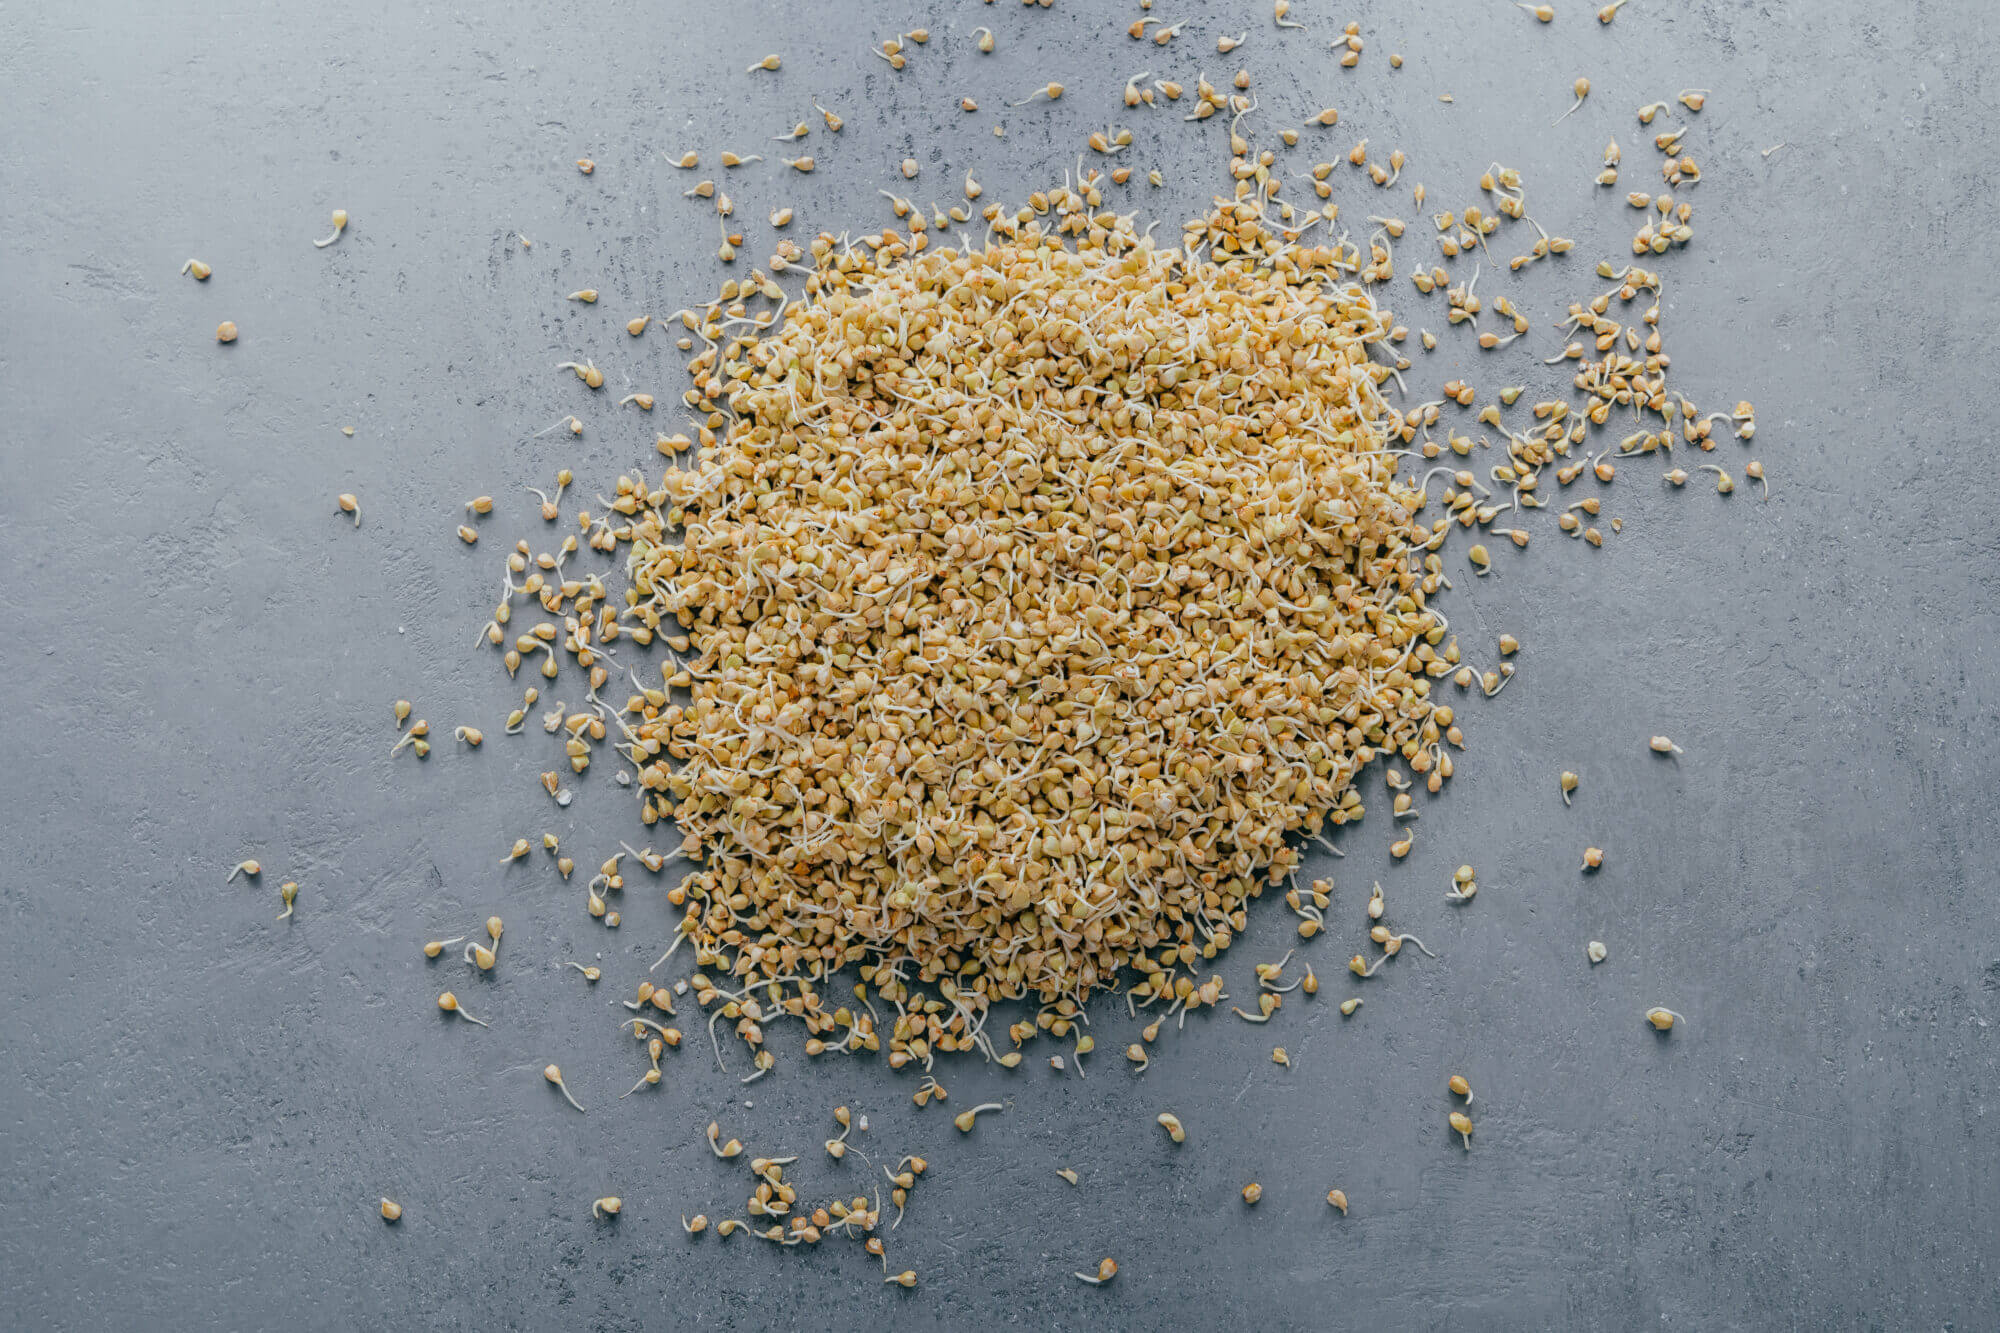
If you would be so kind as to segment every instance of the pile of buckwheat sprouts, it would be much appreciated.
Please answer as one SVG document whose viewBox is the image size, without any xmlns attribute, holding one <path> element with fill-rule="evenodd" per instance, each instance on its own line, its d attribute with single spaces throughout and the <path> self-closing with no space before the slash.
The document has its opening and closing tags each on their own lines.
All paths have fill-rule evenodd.
<svg viewBox="0 0 2000 1333">
<path fill-rule="evenodd" d="M 1398 478 L 1400 418 L 1378 390 L 1393 368 L 1369 357 L 1390 326 L 1336 249 L 1285 241 L 1252 202 L 1222 204 L 1185 248 L 1159 247 L 1125 216 L 1091 212 L 1076 190 L 1049 197 L 1076 247 L 1034 221 L 1001 223 L 985 248 L 913 254 L 896 239 L 857 249 L 820 238 L 805 298 L 764 319 L 739 302 L 686 321 L 706 343 L 689 401 L 723 418 L 691 466 L 667 471 L 653 490 L 627 478 L 616 507 L 633 516 L 624 630 L 663 634 L 688 657 L 661 669 L 689 702 L 645 690 L 621 725 L 640 773 L 646 820 L 672 819 L 699 869 L 670 894 L 704 963 L 723 963 L 744 987 L 778 982 L 815 1036 L 835 1030 L 814 988 L 851 963 L 904 1008 L 890 1058 L 990 1046 L 980 1024 L 995 999 L 1071 1005 L 1137 968 L 1136 995 L 1200 1004 L 1191 973 L 1245 928 L 1244 902 L 1297 866 L 1294 842 L 1362 814 L 1354 775 L 1378 753 L 1444 777 L 1451 713 L 1430 691 L 1458 657 L 1426 599 L 1442 579 L 1417 485 Z M 911 980 L 935 986 L 941 1003 L 900 1004 Z"/>
</svg>

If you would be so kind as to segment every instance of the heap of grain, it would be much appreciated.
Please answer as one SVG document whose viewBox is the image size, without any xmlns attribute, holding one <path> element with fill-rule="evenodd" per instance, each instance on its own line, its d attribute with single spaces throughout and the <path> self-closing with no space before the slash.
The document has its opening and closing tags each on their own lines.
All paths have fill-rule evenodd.
<svg viewBox="0 0 2000 1333">
<path fill-rule="evenodd" d="M 627 751 L 641 762 L 645 821 L 673 820 L 698 870 L 670 893 L 702 963 L 737 979 L 696 978 L 704 994 L 768 992 L 819 1039 L 875 1048 L 872 1026 L 823 1008 L 818 983 L 853 963 L 898 1007 L 891 1061 L 990 1044 L 979 1029 L 991 1001 L 1029 997 L 1063 1012 L 1131 966 L 1140 995 L 1213 1002 L 1191 975 L 1245 927 L 1244 902 L 1297 866 L 1297 841 L 1362 813 L 1353 778 L 1376 755 L 1395 754 L 1437 784 L 1451 713 L 1428 695 L 1456 655 L 1425 599 L 1441 581 L 1419 489 L 1397 478 L 1399 421 L 1377 390 L 1391 369 L 1369 358 L 1390 324 L 1352 275 L 1354 251 L 1288 242 L 1249 203 L 1221 204 L 1173 249 L 1060 190 L 1048 200 L 1061 225 L 1002 216 L 985 249 L 935 250 L 886 232 L 852 248 L 821 236 L 803 300 L 752 314 L 748 300 L 780 295 L 765 279 L 686 321 L 706 342 L 687 402 L 709 414 L 699 452 L 658 484 L 622 484 L 618 508 L 633 518 L 625 630 L 682 649 L 664 684 L 633 700 Z M 907 1006 L 912 981 L 937 987 Z"/>
</svg>

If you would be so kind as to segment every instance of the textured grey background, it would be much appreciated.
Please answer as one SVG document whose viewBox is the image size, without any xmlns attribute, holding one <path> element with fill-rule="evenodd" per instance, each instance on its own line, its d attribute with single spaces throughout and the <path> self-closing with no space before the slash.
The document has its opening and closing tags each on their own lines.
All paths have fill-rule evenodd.
<svg viewBox="0 0 2000 1333">
<path fill-rule="evenodd" d="M 1267 1326 L 1990 1328 L 2000 1324 L 2000 1036 L 1993 479 L 1995 52 L 1986 3 L 1630 4 L 1607 30 L 1576 0 L 1547 28 L 1504 3 L 1294 5 L 1311 32 L 1276 33 L 1263 2 L 1219 5 L 1167 53 L 1124 37 L 1134 4 L 797 6 L 356 3 L 315 6 L 0 5 L 0 534 L 5 550 L 0 866 L 0 1323 L 44 1327 L 1137 1326 L 1257 1318 Z M 758 261 L 777 202 L 800 210 L 793 234 L 874 227 L 906 153 L 925 164 L 918 192 L 949 203 L 969 166 L 997 197 L 1049 184 L 1114 114 L 1171 185 L 1113 196 L 1176 223 L 1220 185 L 1224 129 L 1116 106 L 1125 72 L 1226 73 L 1258 75 L 1261 136 L 1330 102 L 1345 119 L 1287 156 L 1293 177 L 1366 135 L 1454 208 L 1494 157 L 1524 170 L 1534 215 L 1583 244 L 1507 290 L 1537 323 L 1530 357 L 1420 359 L 1413 389 L 1457 375 L 1553 388 L 1551 321 L 1636 225 L 1614 194 L 1658 183 L 1632 109 L 1691 84 L 1714 89 L 1689 143 L 1704 165 L 1693 246 L 1662 261 L 1675 381 L 1707 406 L 1754 399 L 1773 495 L 1667 492 L 1650 465 L 1626 465 L 1606 496 L 1626 531 L 1598 553 L 1547 534 L 1444 602 L 1472 646 L 1520 634 L 1522 675 L 1497 702 L 1464 709 L 1471 748 L 1400 865 L 1378 815 L 1347 834 L 1332 932 L 1311 952 L 1329 988 L 1267 1029 L 1198 1020 L 1133 1078 L 1122 1003 L 1101 1005 L 1089 1078 L 947 1066 L 950 1108 L 919 1113 L 883 1064 L 805 1063 L 787 1030 L 776 1075 L 744 1091 L 691 1042 L 659 1091 L 617 1101 L 643 1068 L 614 1008 L 661 946 L 670 912 L 640 875 L 607 934 L 547 869 L 496 865 L 511 839 L 553 828 L 590 865 L 638 827 L 603 763 L 563 813 L 535 788 L 550 738 L 498 736 L 515 687 L 471 642 L 513 537 L 544 538 L 520 488 L 571 465 L 586 498 L 649 454 L 654 425 L 550 369 L 577 351 L 664 400 L 684 385 L 669 341 L 618 327 L 714 290 L 714 219 L 660 155 L 756 146 L 823 100 L 848 118 L 809 179 L 757 165 L 730 179 Z M 807 1194 L 850 1192 L 868 1171 L 815 1156 L 837 1101 L 871 1114 L 870 1154 L 932 1159 L 890 1255 L 924 1280 L 904 1293 L 846 1243 L 807 1253 L 680 1233 L 681 1213 L 739 1209 L 746 1181 L 700 1142 L 712 1114 L 759 1152 L 800 1151 Z M 1348 1023 L 1334 1011 L 1375 877 L 1399 920 L 1445 956 L 1398 960 Z M 397 695 L 440 731 L 477 722 L 487 747 L 388 760 Z M 416 951 L 494 911 L 510 926 L 491 979 Z M 1268 902 L 1223 970 L 1237 984 L 1291 941 L 1287 914 Z M 1449 1071 L 1479 1090 L 1470 1155 L 1444 1129 Z M 934 39 L 896 76 L 865 45 L 923 21 Z M 451 537 L 465 496 L 501 497 L 476 551 Z M 1350 16 L 1365 23 L 1363 68 L 1337 70 L 1325 41 Z M 1346 215 L 1411 209 L 1341 170 Z M 992 1095 L 1013 1105 L 962 1141 L 948 1111 Z M 1485 891 L 1464 911 L 1439 901 L 1458 862 L 1475 862 Z M 1599 150 L 1614 132 L 1627 152 L 1618 192 L 1592 190 Z M 568 1112 L 534 1070 L 559 1059 L 590 1114 Z M 492 1030 L 441 1021 L 431 1000 L 448 983 Z M 1054 76 L 1072 89 L 1057 106 L 997 109 Z M 1109 1252 L 1125 1271 L 1103 1291 L 1067 1277 Z M 593 992 L 559 962 L 601 954 L 609 978 Z M 1587 108 L 1551 130 L 1578 73 L 1597 84 Z M 1669 1040 L 1639 1022 L 1653 1002 L 1688 1015 Z M 1192 1139 L 1172 1152 L 1149 1121 L 1174 1107 Z M 305 885 L 296 921 L 273 924 L 283 877 Z M 588 1201 L 614 1191 L 628 1202 L 616 1225 L 593 1225 Z M 312 249 L 334 206 L 355 220 L 337 247 Z M 242 855 L 265 862 L 261 887 L 221 882 Z M 358 532 L 331 508 L 340 490 L 364 497 Z M 1644 752 L 1655 730 L 1687 747 L 1678 764 Z M 1609 849 L 1601 875 L 1574 873 L 1586 841 Z M 1561 767 L 1585 775 L 1573 810 L 1555 796 Z M 527 437 L 573 410 L 588 434 Z M 1389 299 L 1443 330 L 1400 278 Z M 174 276 L 190 254 L 215 265 L 206 285 Z M 394 1230 L 373 1214 L 383 1192 L 409 1210 Z M 971 52 L 975 23 L 997 28 L 998 55 Z M 1218 59 L 1215 35 L 1248 29 L 1242 53 Z M 774 48 L 781 74 L 739 73 Z"/>
</svg>

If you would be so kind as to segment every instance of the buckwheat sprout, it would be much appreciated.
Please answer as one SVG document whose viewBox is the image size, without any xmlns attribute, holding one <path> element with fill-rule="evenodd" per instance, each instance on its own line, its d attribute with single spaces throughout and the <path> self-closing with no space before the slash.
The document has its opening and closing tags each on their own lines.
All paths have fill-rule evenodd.
<svg viewBox="0 0 2000 1333">
<path fill-rule="evenodd" d="M 1521 8 L 1528 12 L 1541 22 L 1546 24 L 1551 22 L 1555 16 L 1554 6 L 1547 4 L 1516 3 L 1515 7 Z"/>
<path fill-rule="evenodd" d="M 455 1013 L 466 1021 L 483 1026 L 491 1026 L 488 1023 L 472 1016 L 462 1008 L 453 992 L 445 991 L 439 995 L 437 1002 L 439 1008 L 448 1013 Z"/>
<path fill-rule="evenodd" d="M 1179 1118 L 1170 1112 L 1162 1112 L 1156 1118 L 1156 1122 L 1165 1130 L 1172 1141 L 1177 1144 L 1185 1143 L 1186 1137 L 1186 1132 Z"/>
<path fill-rule="evenodd" d="M 1339 1007 L 1343 1017 L 1349 1017 L 1361 1007 L 1364 1002 L 1360 997 L 1351 997 L 1342 1001 Z"/>
<path fill-rule="evenodd" d="M 1670 753 L 1677 756 L 1684 753 L 1683 749 L 1668 737 L 1663 735 L 1657 735 L 1650 738 L 1649 747 L 1653 752 L 1665 754 Z"/>
<path fill-rule="evenodd" d="M 764 57 L 747 68 L 745 72 L 776 71 L 781 67 L 781 56 L 774 53 Z"/>
<path fill-rule="evenodd" d="M 722 1160 L 737 1157 L 743 1150 L 741 1143 L 732 1137 L 725 1146 L 721 1143 L 719 1125 L 711 1120 L 706 1130 L 707 1141 L 714 1155 Z"/>
<path fill-rule="evenodd" d="M 593 1218 L 600 1220 L 616 1216 L 622 1209 L 622 1199 L 617 1196 L 607 1196 L 598 1199 L 593 1202 L 592 1208 Z"/>
<path fill-rule="evenodd" d="M 678 1046 L 682 1038 L 678 1030 L 661 1025 L 657 1021 L 643 1017 L 625 1019 L 620 1025 L 621 1029 L 628 1026 L 633 1027 L 636 1032 L 649 1028 L 659 1034 L 659 1038 L 669 1045 Z"/>
<path fill-rule="evenodd" d="M 954 1125 L 962 1133 L 969 1133 L 973 1129 L 977 1115 L 983 1112 L 1004 1110 L 1003 1104 L 997 1103 L 984 1103 L 961 1112 L 954 1119 Z"/>
<path fill-rule="evenodd" d="M 261 863 L 253 859 L 249 859 L 238 863 L 230 872 L 226 878 L 225 883 L 231 882 L 240 874 L 248 878 L 255 878 L 261 875 Z"/>
<path fill-rule="evenodd" d="M 1052 81 L 1019 101 L 1008 104 L 1016 107 L 1030 104 L 1039 97 L 1043 97 L 1052 102 L 1059 99 L 1063 95 L 1064 88 L 1062 84 Z"/>
<path fill-rule="evenodd" d="M 982 26 L 972 30 L 978 36 L 977 49 L 981 54 L 989 54 L 994 51 L 996 45 L 994 35 L 989 28 Z"/>
<path fill-rule="evenodd" d="M 602 388 L 604 381 L 603 372 L 587 361 L 581 363 L 572 361 L 558 364 L 555 369 L 573 371 L 577 377 L 593 390 Z"/>
<path fill-rule="evenodd" d="M 1386 953 L 1371 966 L 1362 955 L 1357 954 L 1351 958 L 1348 965 L 1351 972 L 1364 979 L 1372 977 L 1382 968 L 1393 955 Z"/>
<path fill-rule="evenodd" d="M 1336 1208 L 1345 1216 L 1348 1214 L 1348 1201 L 1344 1191 L 1337 1188 L 1329 1191 L 1325 1199 L 1330 1206 Z"/>
<path fill-rule="evenodd" d="M 830 132 L 839 133 L 844 123 L 843 119 L 823 106 L 814 99 L 810 102 L 816 110 L 820 111 Z"/>
<path fill-rule="evenodd" d="M 1603 863 L 1604 857 L 1603 850 L 1594 846 L 1589 846 L 1583 852 L 1581 869 L 1585 871 L 1592 871 L 1600 868 Z"/>
<path fill-rule="evenodd" d="M 565 965 L 573 968 L 581 973 L 588 982 L 594 983 L 601 979 L 601 969 L 595 966 L 585 966 L 572 961 L 566 961 Z"/>
<path fill-rule="evenodd" d="M 1591 86 L 1588 78 L 1578 77 L 1573 84 L 1573 92 L 1576 99 L 1572 106 L 1553 121 L 1551 125 L 1558 124 L 1583 105 L 1590 91 Z"/>
<path fill-rule="evenodd" d="M 1571 771 L 1563 771 L 1560 777 L 1559 784 L 1563 799 L 1566 806 L 1571 805 L 1571 795 L 1577 788 L 1579 784 L 1579 779 L 1577 774 Z"/>
<path fill-rule="evenodd" d="M 529 842 L 526 838 L 520 838 L 515 841 L 507 855 L 503 857 L 501 864 L 506 864 L 526 857 L 531 850 Z"/>
<path fill-rule="evenodd" d="M 315 248 L 324 248 L 333 244 L 341 237 L 348 222 L 348 215 L 346 210 L 342 209 L 333 210 L 331 219 L 334 230 L 329 236 L 322 240 L 313 241 Z"/>
<path fill-rule="evenodd" d="M 280 888 L 280 896 L 285 909 L 277 920 L 284 920 L 294 916 L 295 902 L 299 887 L 295 881 L 286 881 Z"/>
<path fill-rule="evenodd" d="M 581 1113 L 585 1110 L 572 1094 L 565 1084 L 560 1068 L 552 1063 L 544 1067 L 543 1075 L 546 1080 L 557 1088 L 569 1103 Z"/>
<path fill-rule="evenodd" d="M 1655 1029 L 1662 1032 L 1670 1031 L 1677 1022 L 1685 1022 L 1685 1017 L 1672 1010 L 1657 1006 L 1647 1010 L 1644 1016 Z"/>
<path fill-rule="evenodd" d="M 1262 1185 L 1253 1181 L 1242 1188 L 1241 1195 L 1246 1204 L 1254 1206 L 1260 1201 L 1263 1193 Z"/>
<path fill-rule="evenodd" d="M 1095 1286 L 1100 1286 L 1111 1281 L 1118 1271 L 1118 1264 L 1114 1259 L 1107 1257 L 1101 1260 L 1094 1275 L 1079 1271 L 1072 1273 L 1074 1277 L 1083 1282 Z"/>
<path fill-rule="evenodd" d="M 1288 19 L 1290 0 L 1275 0 L 1274 11 L 1274 20 L 1277 27 L 1283 29 L 1287 28 L 1303 30 L 1306 26 L 1302 23 Z"/>
<path fill-rule="evenodd" d="M 238 328 L 234 321 L 225 320 L 217 326 L 215 333 L 215 340 L 219 343 L 233 343 L 238 337 Z"/>
<path fill-rule="evenodd" d="M 708 1221 L 705 1215 L 697 1213 L 691 1220 L 684 1213 L 681 1220 L 684 1229 L 689 1235 L 698 1234 L 707 1228 Z M 721 1225 L 732 1230 L 737 1225 L 742 1224 L 726 1221 Z M 721 1231 L 722 1235 L 728 1235 L 729 1231 Z"/>
<path fill-rule="evenodd" d="M 622 1101 L 637 1091 L 649 1085 L 657 1087 L 660 1082 L 660 1071 L 656 1069 L 648 1069 L 642 1078 L 629 1089 L 623 1093 L 618 1093 L 618 1101 Z"/>
<path fill-rule="evenodd" d="M 339 510 L 352 516 L 355 527 L 359 527 L 361 520 L 358 497 L 351 493 L 342 493 L 336 497 Z"/>
<path fill-rule="evenodd" d="M 1448 1122 L 1452 1130 L 1460 1134 L 1466 1150 L 1470 1150 L 1470 1137 L 1473 1127 L 1473 1123 L 1470 1116 L 1461 1111 L 1453 1111 L 1448 1118 Z"/>
<path fill-rule="evenodd" d="M 1448 1079 L 1448 1087 L 1450 1092 L 1464 1098 L 1468 1106 L 1474 1098 L 1468 1081 L 1461 1075 L 1454 1074 Z"/>
<path fill-rule="evenodd" d="M 434 959 L 440 956 L 446 947 L 463 942 L 466 937 L 455 937 L 447 940 L 435 940 L 427 942 L 423 947 L 424 954 L 429 958 Z"/>
<path fill-rule="evenodd" d="M 1600 941 L 1593 940 L 1588 942 L 1586 949 L 1586 956 L 1590 964 L 1594 966 L 1604 961 L 1608 955 L 1607 945 Z"/>
<path fill-rule="evenodd" d="M 386 1223 L 392 1224 L 398 1221 L 403 1214 L 402 1205 L 384 1196 L 380 1198 L 379 1207 L 380 1215 Z"/>
<path fill-rule="evenodd" d="M 482 971 L 489 971 L 495 964 L 497 955 L 490 949 L 475 942 L 466 944 L 463 954 L 464 961 Z"/>
<path fill-rule="evenodd" d="M 884 1285 L 896 1284 L 906 1288 L 914 1288 L 917 1283 L 917 1276 L 913 1269 L 905 1271 L 885 1279 Z"/>
<path fill-rule="evenodd" d="M 1404 942 L 1412 943 L 1423 953 L 1427 956 L 1435 959 L 1439 956 L 1427 948 L 1420 939 L 1411 934 L 1405 933 L 1391 936 L 1384 947 L 1392 954 L 1398 950 Z"/>
<path fill-rule="evenodd" d="M 212 268 L 200 259 L 190 258 L 183 267 L 180 274 L 193 276 L 197 281 L 205 281 L 212 275 Z"/>
</svg>

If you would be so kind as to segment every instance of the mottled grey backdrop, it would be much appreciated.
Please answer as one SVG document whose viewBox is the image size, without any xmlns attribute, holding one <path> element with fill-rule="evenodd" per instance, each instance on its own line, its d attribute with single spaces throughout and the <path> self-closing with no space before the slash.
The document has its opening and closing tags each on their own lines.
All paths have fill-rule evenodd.
<svg viewBox="0 0 2000 1333">
<path fill-rule="evenodd" d="M 318 6 L 0 5 L 0 532 L 5 552 L 0 867 L 0 1321 L 12 1327 L 1166 1326 L 1993 1328 L 2000 1320 L 1995 774 L 1994 298 L 1995 52 L 1986 3 L 1631 3 L 1607 30 L 1576 0 L 1547 28 L 1502 3 L 1294 3 L 1310 31 L 1278 33 L 1262 0 L 1212 6 L 1168 52 L 1124 37 L 1133 3 L 424 5 L 362 1 Z M 498 735 L 515 687 L 472 642 L 514 536 L 544 537 L 521 488 L 571 465 L 586 499 L 649 454 L 652 427 L 614 397 L 683 386 L 669 340 L 619 327 L 714 290 L 716 222 L 662 155 L 758 149 L 820 99 L 848 120 L 808 178 L 760 165 L 730 174 L 752 260 L 769 253 L 768 210 L 794 204 L 797 236 L 880 225 L 879 187 L 950 202 L 967 167 L 1002 198 L 1053 182 L 1107 119 L 1135 127 L 1130 161 L 1169 180 L 1112 196 L 1177 224 L 1219 184 L 1225 128 L 1118 106 L 1126 73 L 1226 74 L 1257 75 L 1262 139 L 1329 102 L 1344 119 L 1285 156 L 1291 178 L 1365 135 L 1452 208 L 1495 157 L 1523 170 L 1533 215 L 1581 246 L 1522 280 L 1487 277 L 1537 322 L 1523 357 L 1479 359 L 1456 334 L 1412 378 L 1555 388 L 1553 319 L 1636 224 L 1613 194 L 1658 183 L 1632 110 L 1691 84 L 1714 90 L 1688 141 L 1704 168 L 1693 245 L 1661 262 L 1675 382 L 1706 405 L 1753 399 L 1772 493 L 1667 492 L 1652 465 L 1625 465 L 1606 497 L 1626 529 L 1598 553 L 1545 536 L 1445 602 L 1470 644 L 1519 634 L 1521 676 L 1497 702 L 1463 709 L 1471 747 L 1400 865 L 1379 815 L 1347 833 L 1332 932 L 1311 953 L 1330 986 L 1265 1030 L 1207 1018 L 1168 1038 L 1142 1078 L 1123 1068 L 1124 1004 L 1099 1005 L 1089 1078 L 947 1065 L 950 1108 L 920 1113 L 882 1064 L 805 1063 L 788 1031 L 777 1074 L 745 1091 L 691 1043 L 657 1091 L 617 1101 L 642 1069 L 614 1005 L 663 945 L 671 912 L 639 875 L 610 934 L 547 869 L 497 865 L 511 839 L 554 829 L 591 865 L 637 828 L 605 762 L 560 813 L 536 789 L 551 738 Z M 761 1152 L 800 1151 L 806 1192 L 852 1191 L 869 1171 L 814 1156 L 838 1101 L 870 1114 L 869 1154 L 932 1159 L 890 1256 L 924 1278 L 905 1293 L 846 1243 L 804 1253 L 680 1233 L 681 1213 L 739 1209 L 745 1179 L 701 1142 L 711 1115 Z M 1334 1010 L 1376 877 L 1396 919 L 1444 955 L 1397 960 L 1349 1022 Z M 440 730 L 477 722 L 486 748 L 388 759 L 397 695 Z M 510 928 L 490 979 L 416 950 L 497 910 Z M 1292 941 L 1288 914 L 1267 902 L 1224 970 L 1236 985 Z M 1450 1071 L 1477 1087 L 1473 1152 L 1445 1130 Z M 922 21 L 933 37 L 896 76 L 867 43 Z M 1413 212 L 1341 168 L 1345 213 Z M 500 497 L 476 551 L 452 538 L 462 500 Z M 1351 16 L 1368 38 L 1361 69 L 1338 70 L 1326 41 Z M 1462 911 L 1440 901 L 1450 867 L 1473 861 L 1484 891 Z M 948 1111 L 991 1096 L 1011 1105 L 961 1140 Z M 590 1114 L 567 1111 L 534 1071 L 559 1059 Z M 607 369 L 602 396 L 550 368 L 581 351 Z M 440 1020 L 432 997 L 448 983 L 492 1030 Z M 1610 135 L 1626 147 L 1626 184 L 1590 185 Z M 1108 1252 L 1125 1267 L 1103 1291 L 1067 1276 Z M 1070 89 L 1057 106 L 1002 107 L 1053 76 Z M 1443 323 L 1400 279 L 1391 291 L 1412 325 Z M 1551 129 L 1578 74 L 1597 87 L 1586 109 Z M 1657 1002 L 1689 1019 L 1666 1040 L 1639 1021 Z M 1150 1122 L 1167 1105 L 1191 1130 L 1175 1152 Z M 295 921 L 273 923 L 282 878 L 304 884 Z M 335 206 L 354 217 L 338 246 L 312 249 Z M 242 855 L 264 860 L 262 886 L 221 882 Z M 593 1225 L 588 1201 L 615 1191 L 625 1216 Z M 1678 763 L 1645 752 L 1654 731 L 1687 747 Z M 358 532 L 332 509 L 347 490 L 364 499 Z M 1584 774 L 1573 810 L 1555 792 L 1562 767 Z M 603 957 L 596 991 L 560 961 Z M 1608 849 L 1600 875 L 1575 873 L 1586 842 Z M 572 411 L 588 433 L 527 438 Z M 205 285 L 175 275 L 190 254 L 215 266 Z M 384 1192 L 408 1209 L 394 1230 L 373 1213 Z M 740 73 L 777 49 L 780 74 Z"/>
</svg>

